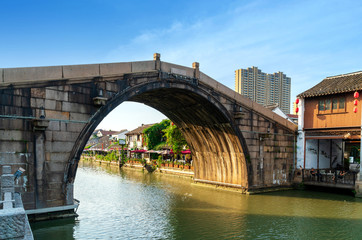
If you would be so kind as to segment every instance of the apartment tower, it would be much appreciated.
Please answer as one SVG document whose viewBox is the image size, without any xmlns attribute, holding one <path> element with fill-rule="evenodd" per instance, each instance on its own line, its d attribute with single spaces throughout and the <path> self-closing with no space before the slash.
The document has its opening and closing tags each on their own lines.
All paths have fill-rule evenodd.
<svg viewBox="0 0 362 240">
<path fill-rule="evenodd" d="M 239 69 L 235 71 L 235 91 L 264 106 L 277 105 L 285 113 L 290 114 L 290 100 L 291 78 L 287 77 L 283 72 L 278 72 L 271 74 L 265 73 L 256 67 L 253 66 L 252 68 L 243 69 Z"/>
</svg>

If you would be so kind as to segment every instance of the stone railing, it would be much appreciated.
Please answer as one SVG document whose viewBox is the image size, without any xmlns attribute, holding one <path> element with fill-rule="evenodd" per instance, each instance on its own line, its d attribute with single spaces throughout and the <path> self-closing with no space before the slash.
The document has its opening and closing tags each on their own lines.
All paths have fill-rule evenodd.
<svg viewBox="0 0 362 240">
<path fill-rule="evenodd" d="M 11 166 L 2 166 L 1 185 L 0 211 L 0 239 L 33 239 L 33 237 L 27 217 L 22 202 L 20 193 L 15 193 L 14 188 L 14 176 L 11 172 Z"/>
</svg>

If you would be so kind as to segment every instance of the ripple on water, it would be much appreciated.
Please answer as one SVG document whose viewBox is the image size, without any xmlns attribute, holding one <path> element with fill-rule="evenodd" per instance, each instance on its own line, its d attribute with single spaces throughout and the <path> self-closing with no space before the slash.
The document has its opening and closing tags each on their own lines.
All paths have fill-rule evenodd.
<svg viewBox="0 0 362 240">
<path fill-rule="evenodd" d="M 248 196 L 191 185 L 189 180 L 173 176 L 148 174 L 132 170 L 119 171 L 118 168 L 105 170 L 91 167 L 79 167 L 75 184 L 75 197 L 81 201 L 78 212 L 79 216 L 77 222 L 62 222 L 57 225 L 56 221 L 32 225 L 37 229 L 33 232 L 37 239 L 178 239 L 319 239 L 361 239 L 362 233 L 362 202 L 346 196 L 340 195 L 302 191 L 294 191 Z"/>
</svg>

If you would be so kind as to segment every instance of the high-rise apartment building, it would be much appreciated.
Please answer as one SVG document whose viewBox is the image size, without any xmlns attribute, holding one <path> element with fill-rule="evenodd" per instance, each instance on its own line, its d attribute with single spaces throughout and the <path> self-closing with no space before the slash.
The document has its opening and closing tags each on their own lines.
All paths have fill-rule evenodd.
<svg viewBox="0 0 362 240">
<path fill-rule="evenodd" d="M 287 77 L 283 72 L 278 72 L 271 74 L 265 73 L 256 67 L 253 66 L 252 68 L 243 69 L 239 69 L 235 71 L 235 91 L 239 93 L 264 106 L 267 106 L 277 104 L 280 109 L 285 113 L 290 113 L 290 100 L 291 78 Z"/>
</svg>

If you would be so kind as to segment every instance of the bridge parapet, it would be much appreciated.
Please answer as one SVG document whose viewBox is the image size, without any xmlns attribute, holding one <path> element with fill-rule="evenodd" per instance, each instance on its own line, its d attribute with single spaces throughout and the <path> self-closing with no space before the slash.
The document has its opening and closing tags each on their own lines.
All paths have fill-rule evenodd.
<svg viewBox="0 0 362 240">
<path fill-rule="evenodd" d="M 28 219 L 23 206 L 20 193 L 14 193 L 14 176 L 11 172 L 11 166 L 3 166 L 2 170 L 1 183 L 1 200 L 2 198 L 0 209 L 0 239 L 33 239 L 33 237 L 28 220 Z"/>
</svg>

